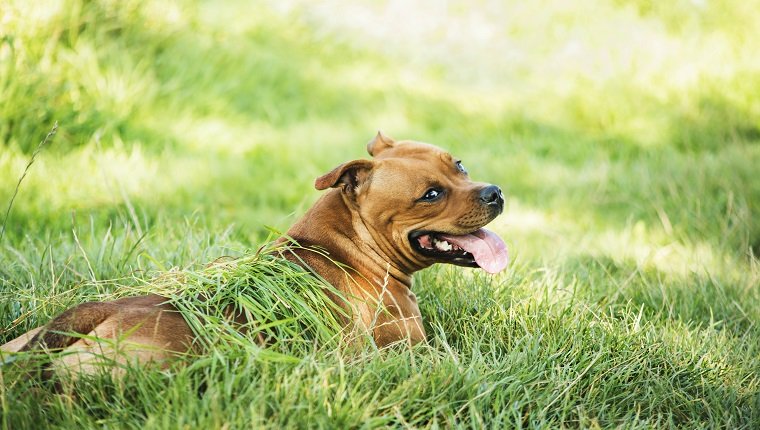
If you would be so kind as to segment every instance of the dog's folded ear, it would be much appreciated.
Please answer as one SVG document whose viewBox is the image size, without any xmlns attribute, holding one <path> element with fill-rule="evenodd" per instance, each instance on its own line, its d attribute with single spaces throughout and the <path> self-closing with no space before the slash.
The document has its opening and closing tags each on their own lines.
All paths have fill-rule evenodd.
<svg viewBox="0 0 760 430">
<path fill-rule="evenodd" d="M 376 156 L 384 150 L 394 146 L 395 142 L 393 139 L 385 135 L 379 130 L 377 134 L 367 145 L 367 149 L 368 153 L 372 156 Z"/>
<path fill-rule="evenodd" d="M 320 177 L 315 180 L 315 189 L 322 190 L 329 188 L 342 187 L 346 192 L 355 193 L 362 184 L 369 176 L 375 164 L 373 160 L 367 160 L 361 159 L 348 162 L 340 165 L 328 173 Z"/>
</svg>

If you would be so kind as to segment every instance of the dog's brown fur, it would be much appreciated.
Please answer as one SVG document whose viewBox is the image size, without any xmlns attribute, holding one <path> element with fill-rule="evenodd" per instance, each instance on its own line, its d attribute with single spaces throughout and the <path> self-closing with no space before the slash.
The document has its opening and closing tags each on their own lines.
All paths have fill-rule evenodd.
<svg viewBox="0 0 760 430">
<path fill-rule="evenodd" d="M 450 154 L 432 145 L 409 141 L 395 141 L 379 133 L 367 146 L 373 160 L 356 160 L 343 164 L 316 180 L 316 188 L 320 190 L 331 188 L 286 234 L 304 248 L 295 248 L 284 257 L 308 266 L 343 293 L 347 301 L 339 303 L 353 314 L 355 327 L 371 335 L 380 346 L 403 340 L 413 343 L 423 341 L 426 336 L 416 298 L 412 290 L 412 273 L 442 260 L 419 253 L 411 244 L 410 233 L 417 231 L 433 231 L 457 235 L 471 233 L 491 221 L 502 209 L 503 201 L 499 190 L 497 204 L 483 202 L 482 190 L 496 188 L 487 184 L 472 182 Z M 98 366 L 103 356 L 117 361 L 162 362 L 189 349 L 193 339 L 193 333 L 181 315 L 161 296 L 150 295 L 105 302 L 86 303 L 68 310 L 44 326 L 30 331 L 2 346 L 2 350 L 11 352 L 38 349 L 65 350 L 73 353 L 63 355 L 52 364 L 54 368 L 72 369 L 76 372 L 91 372 Z M 420 203 L 420 198 L 431 186 L 445 190 L 445 197 L 434 203 Z M 330 257 L 304 249 L 315 246 L 325 250 Z M 330 260 L 341 262 L 354 272 L 346 271 Z"/>
</svg>

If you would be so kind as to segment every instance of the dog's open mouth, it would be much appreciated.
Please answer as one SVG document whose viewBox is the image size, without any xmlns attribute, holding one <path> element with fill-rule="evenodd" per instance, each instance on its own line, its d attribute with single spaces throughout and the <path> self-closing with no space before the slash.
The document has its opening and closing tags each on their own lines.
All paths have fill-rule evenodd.
<svg viewBox="0 0 760 430">
<path fill-rule="evenodd" d="M 414 249 L 422 255 L 444 262 L 471 267 L 480 267 L 490 273 L 498 273 L 508 265 L 508 253 L 505 245 L 501 238 L 491 231 L 481 228 L 469 234 L 457 235 L 427 231 L 417 231 L 410 233 L 409 238 Z"/>
</svg>

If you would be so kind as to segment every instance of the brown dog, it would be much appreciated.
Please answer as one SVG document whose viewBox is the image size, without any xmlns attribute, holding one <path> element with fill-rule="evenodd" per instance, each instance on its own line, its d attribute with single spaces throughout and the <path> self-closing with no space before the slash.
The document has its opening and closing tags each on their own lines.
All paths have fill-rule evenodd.
<svg viewBox="0 0 760 430">
<path fill-rule="evenodd" d="M 330 257 L 298 248 L 288 258 L 307 266 L 342 292 L 350 303 L 341 303 L 353 316 L 356 327 L 372 336 L 380 346 L 403 340 L 416 344 L 425 339 L 420 312 L 412 288 L 412 274 L 435 263 L 446 263 L 481 268 L 493 274 L 506 268 L 508 259 L 505 244 L 494 234 L 481 228 L 502 212 L 505 199 L 497 186 L 471 181 L 462 164 L 448 153 L 432 145 L 410 141 L 395 141 L 379 133 L 366 147 L 373 160 L 357 160 L 344 163 L 315 181 L 317 190 L 331 189 L 286 234 L 304 248 L 319 247 L 328 253 Z M 11 352 L 45 348 L 73 352 L 61 356 L 53 365 L 89 373 L 98 367 L 97 357 L 114 351 L 113 339 L 119 339 L 119 357 L 127 357 L 141 362 L 161 361 L 188 350 L 194 335 L 179 312 L 161 296 L 149 295 L 106 302 L 86 303 L 68 310 L 44 326 L 30 331 L 2 346 L 2 350 Z M 353 276 L 330 260 L 341 262 L 355 271 Z"/>
</svg>

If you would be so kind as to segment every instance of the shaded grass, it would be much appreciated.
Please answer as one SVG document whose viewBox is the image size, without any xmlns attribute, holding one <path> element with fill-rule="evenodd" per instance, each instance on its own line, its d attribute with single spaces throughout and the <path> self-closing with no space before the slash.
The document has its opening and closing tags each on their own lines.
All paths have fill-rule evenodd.
<svg viewBox="0 0 760 430">
<path fill-rule="evenodd" d="M 474 178 L 499 184 L 508 192 L 509 208 L 491 227 L 506 238 L 515 261 L 509 273 L 492 278 L 459 268 L 433 268 L 415 276 L 430 344 L 379 352 L 283 342 L 271 350 L 294 359 L 266 360 L 256 342 L 214 324 L 230 343 L 163 372 L 133 367 L 124 380 L 101 376 L 80 381 L 77 398 L 33 389 L 33 382 L 8 380 L 9 371 L 0 367 L 0 397 L 5 428 L 85 428 L 358 427 L 704 427 L 755 428 L 760 421 L 758 353 L 760 212 L 757 53 L 757 8 L 753 2 L 672 2 L 575 2 L 572 9 L 552 0 L 531 5 L 483 5 L 484 18 L 471 8 L 408 7 L 409 22 L 391 26 L 385 8 L 376 9 L 372 28 L 356 31 L 341 22 L 342 13 L 326 18 L 305 2 L 284 15 L 261 3 L 98 1 L 9 2 L 0 14 L 0 199 L 7 201 L 35 145 L 54 119 L 62 124 L 54 147 L 37 160 L 15 202 L 0 253 L 0 338 L 8 340 L 78 303 L 160 288 L 154 277 L 169 272 L 185 272 L 190 293 L 211 286 L 231 289 L 218 298 L 224 302 L 261 280 L 255 265 L 203 268 L 221 256 L 249 258 L 274 229 L 283 230 L 319 196 L 309 191 L 313 178 L 348 159 L 365 156 L 363 144 L 379 127 L 394 137 L 414 137 L 444 146 L 463 159 Z M 443 13 L 466 47 L 425 27 Z M 468 34 L 467 20 L 479 20 L 475 28 L 495 29 L 488 42 Z M 301 332 L 285 324 L 272 338 L 287 340 Z M 313 280 L 296 279 L 296 287 L 314 288 Z M 309 317 L 331 327 L 329 315 Z M 294 293 L 287 302 L 309 297 Z"/>
</svg>

